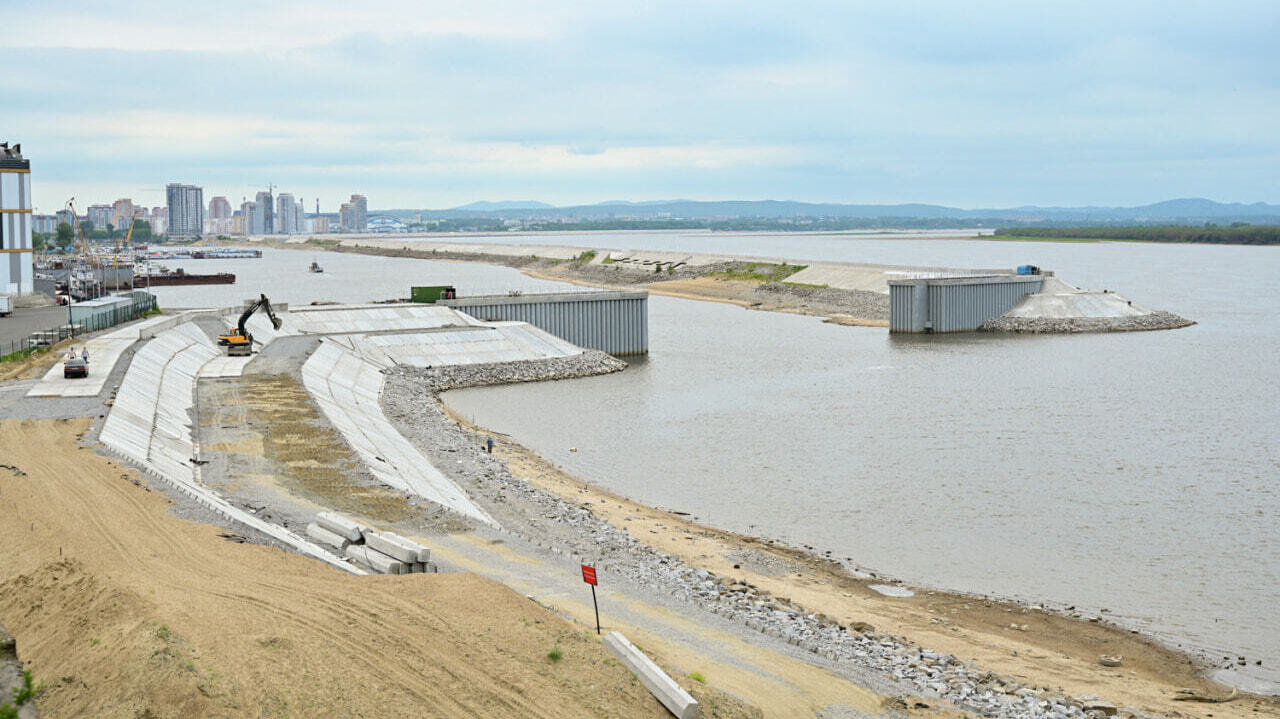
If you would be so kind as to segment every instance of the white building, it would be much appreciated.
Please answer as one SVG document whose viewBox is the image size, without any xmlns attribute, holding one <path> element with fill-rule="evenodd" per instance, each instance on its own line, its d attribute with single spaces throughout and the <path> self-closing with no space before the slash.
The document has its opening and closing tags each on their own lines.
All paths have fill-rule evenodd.
<svg viewBox="0 0 1280 719">
<path fill-rule="evenodd" d="M 171 183 L 166 186 L 168 210 L 167 214 L 169 235 L 173 237 L 194 237 L 202 234 L 204 227 L 204 205 L 202 188 L 196 186 Z"/>
<path fill-rule="evenodd" d="M 0 294 L 25 294 L 33 292 L 34 268 L 34 256 L 32 241 L 32 211 L 29 161 L 23 158 L 18 143 L 11 148 L 6 146 L 0 150 Z"/>
</svg>

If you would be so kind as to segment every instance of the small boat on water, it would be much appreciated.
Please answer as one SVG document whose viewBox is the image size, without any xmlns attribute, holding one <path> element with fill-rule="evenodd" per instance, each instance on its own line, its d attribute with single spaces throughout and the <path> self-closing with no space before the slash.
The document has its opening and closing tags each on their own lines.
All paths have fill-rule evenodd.
<svg viewBox="0 0 1280 719">
<path fill-rule="evenodd" d="M 309 271 L 315 273 L 321 273 L 325 270 L 315 261 L 310 264 Z"/>
</svg>

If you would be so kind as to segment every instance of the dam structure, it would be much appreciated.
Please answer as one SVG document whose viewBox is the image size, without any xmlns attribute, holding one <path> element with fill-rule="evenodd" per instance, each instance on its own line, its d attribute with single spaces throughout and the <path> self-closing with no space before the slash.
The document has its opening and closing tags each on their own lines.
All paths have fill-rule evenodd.
<svg viewBox="0 0 1280 719">
<path fill-rule="evenodd" d="M 907 276 L 890 280 L 890 334 L 948 333 L 981 331 L 1044 334 L 1141 331 L 1186 327 L 1195 323 L 1172 313 L 1145 308 L 1112 291 L 1081 289 L 1059 279 L 1051 272 L 1033 274 L 951 274 Z"/>
<path fill-rule="evenodd" d="M 519 295 L 492 295 L 440 300 L 437 304 L 444 305 L 482 320 L 524 322 L 580 347 L 599 350 L 615 356 L 639 355 L 648 353 L 647 290 L 632 291 L 590 291 Z"/>
<path fill-rule="evenodd" d="M 954 275 L 906 277 L 889 281 L 890 301 L 890 333 L 940 333 L 976 331 L 987 321 L 1007 313 L 1026 296 L 1040 291 L 1046 278 L 1041 275 Z"/>
</svg>

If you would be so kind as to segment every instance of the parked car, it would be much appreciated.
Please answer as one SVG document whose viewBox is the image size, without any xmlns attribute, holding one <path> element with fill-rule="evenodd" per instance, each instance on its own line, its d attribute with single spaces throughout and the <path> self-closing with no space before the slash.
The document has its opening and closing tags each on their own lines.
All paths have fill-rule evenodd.
<svg viewBox="0 0 1280 719">
<path fill-rule="evenodd" d="M 84 378 L 88 376 L 88 363 L 84 358 L 68 358 L 64 363 L 64 378 Z"/>
<path fill-rule="evenodd" d="M 12 299 L 7 295 L 0 295 L 0 316 L 6 316 L 10 314 L 12 310 Z"/>
</svg>

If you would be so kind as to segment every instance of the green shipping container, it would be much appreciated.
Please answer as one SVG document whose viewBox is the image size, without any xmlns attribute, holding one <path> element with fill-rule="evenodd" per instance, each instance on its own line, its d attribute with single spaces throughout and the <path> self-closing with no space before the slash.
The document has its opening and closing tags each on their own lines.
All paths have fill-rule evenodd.
<svg viewBox="0 0 1280 719">
<path fill-rule="evenodd" d="M 411 289 L 411 301 L 417 303 L 434 303 L 441 299 L 452 299 L 456 297 L 456 291 L 454 287 L 450 286 L 413 286 Z"/>
</svg>

